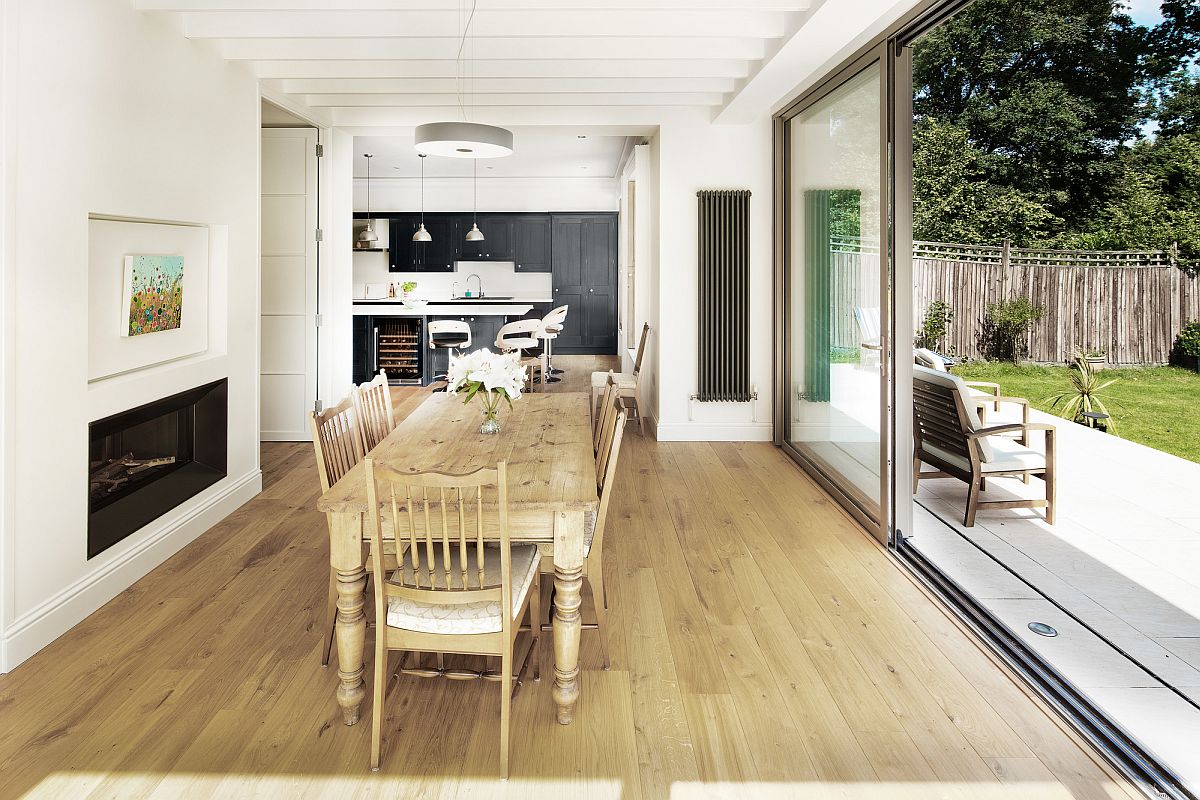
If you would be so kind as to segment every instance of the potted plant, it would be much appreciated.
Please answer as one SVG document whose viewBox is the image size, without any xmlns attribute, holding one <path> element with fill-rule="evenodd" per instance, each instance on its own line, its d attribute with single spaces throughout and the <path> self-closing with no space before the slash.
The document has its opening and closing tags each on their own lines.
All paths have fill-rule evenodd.
<svg viewBox="0 0 1200 800">
<path fill-rule="evenodd" d="M 1186 323 L 1176 338 L 1175 345 L 1175 353 L 1177 362 L 1184 366 L 1200 374 L 1200 320 L 1193 320 Z"/>
<path fill-rule="evenodd" d="M 1089 349 L 1083 352 L 1083 356 L 1088 363 L 1095 371 L 1104 367 L 1106 359 L 1106 351 L 1102 349 Z"/>
<path fill-rule="evenodd" d="M 483 422 L 480 428 L 480 434 L 497 434 L 502 429 L 498 418 L 499 404 L 502 399 L 507 401 L 511 411 L 513 401 L 519 399 L 526 380 L 526 369 L 519 364 L 520 351 L 504 354 L 494 354 L 484 348 L 459 357 L 451 358 L 447 374 L 447 392 L 462 395 L 464 404 L 478 397 L 483 407 Z"/>
<path fill-rule="evenodd" d="M 1101 382 L 1086 353 L 1076 352 L 1070 370 L 1071 388 L 1045 399 L 1053 410 L 1061 406 L 1060 416 L 1086 426 L 1118 434 L 1116 419 L 1110 414 L 1101 395 L 1107 388 L 1116 383 L 1116 378 Z"/>
<path fill-rule="evenodd" d="M 403 299 L 408 300 L 411 294 L 418 284 L 414 281 L 405 281 L 401 286 Z"/>
</svg>

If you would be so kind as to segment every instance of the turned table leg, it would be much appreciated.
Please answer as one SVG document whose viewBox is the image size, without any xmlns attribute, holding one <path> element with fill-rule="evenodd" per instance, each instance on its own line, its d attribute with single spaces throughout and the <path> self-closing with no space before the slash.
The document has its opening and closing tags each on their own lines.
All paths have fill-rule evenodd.
<svg viewBox="0 0 1200 800">
<path fill-rule="evenodd" d="M 555 681 L 552 693 L 557 709 L 557 719 L 560 724 L 569 724 L 573 721 L 575 708 L 579 697 L 579 660 L 581 621 L 584 516 L 582 512 L 560 512 L 555 515 L 554 525 L 555 543 L 554 559 L 555 573 L 555 599 L 553 625 L 553 639 L 555 658 L 554 671 Z"/>
<path fill-rule="evenodd" d="M 353 725 L 359 720 L 359 707 L 365 695 L 363 677 L 366 624 L 364 592 L 367 578 L 362 559 L 361 516 L 356 513 L 331 513 L 331 562 L 337 574 L 337 610 L 335 634 L 338 654 L 338 671 L 339 683 L 336 694 L 346 725 Z"/>
</svg>

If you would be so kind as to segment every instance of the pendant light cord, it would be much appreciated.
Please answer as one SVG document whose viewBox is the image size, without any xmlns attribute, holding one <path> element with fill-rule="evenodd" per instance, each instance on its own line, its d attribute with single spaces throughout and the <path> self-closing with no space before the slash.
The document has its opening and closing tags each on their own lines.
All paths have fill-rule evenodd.
<svg viewBox="0 0 1200 800">
<path fill-rule="evenodd" d="M 463 85 L 465 81 L 465 76 L 462 63 L 463 51 L 466 44 L 471 24 L 476 11 L 477 0 L 472 0 L 470 13 L 464 26 L 456 58 L 457 66 L 456 72 L 458 79 L 458 96 L 460 111 L 463 117 L 464 121 L 468 121 L 466 109 L 463 98 L 464 94 Z"/>
</svg>

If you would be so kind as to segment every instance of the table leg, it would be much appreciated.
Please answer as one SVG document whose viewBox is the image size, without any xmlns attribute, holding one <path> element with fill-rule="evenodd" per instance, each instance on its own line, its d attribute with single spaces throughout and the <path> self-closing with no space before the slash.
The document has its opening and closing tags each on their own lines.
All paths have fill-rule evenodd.
<svg viewBox="0 0 1200 800">
<path fill-rule="evenodd" d="M 362 559 L 361 515 L 354 513 L 335 513 L 330 515 L 331 562 L 337 574 L 337 600 L 336 635 L 339 682 L 336 695 L 346 725 L 354 725 L 359 720 L 359 707 L 365 695 L 363 678 L 366 623 L 364 593 L 367 578 Z"/>
<path fill-rule="evenodd" d="M 575 708 L 579 695 L 579 660 L 581 621 L 584 516 L 582 512 L 558 512 L 554 522 L 555 548 L 554 555 L 555 577 L 555 597 L 553 625 L 553 638 L 555 657 L 554 671 L 555 683 L 552 694 L 557 707 L 557 719 L 560 724 L 569 724 L 573 721 Z"/>
</svg>

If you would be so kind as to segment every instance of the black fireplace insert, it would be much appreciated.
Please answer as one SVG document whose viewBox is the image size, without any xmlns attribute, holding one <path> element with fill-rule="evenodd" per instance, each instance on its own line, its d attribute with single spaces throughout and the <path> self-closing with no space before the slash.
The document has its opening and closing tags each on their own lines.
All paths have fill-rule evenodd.
<svg viewBox="0 0 1200 800">
<path fill-rule="evenodd" d="M 223 379 L 90 423 L 88 490 L 89 505 L 87 557 L 92 558 L 160 516 L 227 476 L 228 422 L 227 379 Z"/>
</svg>

